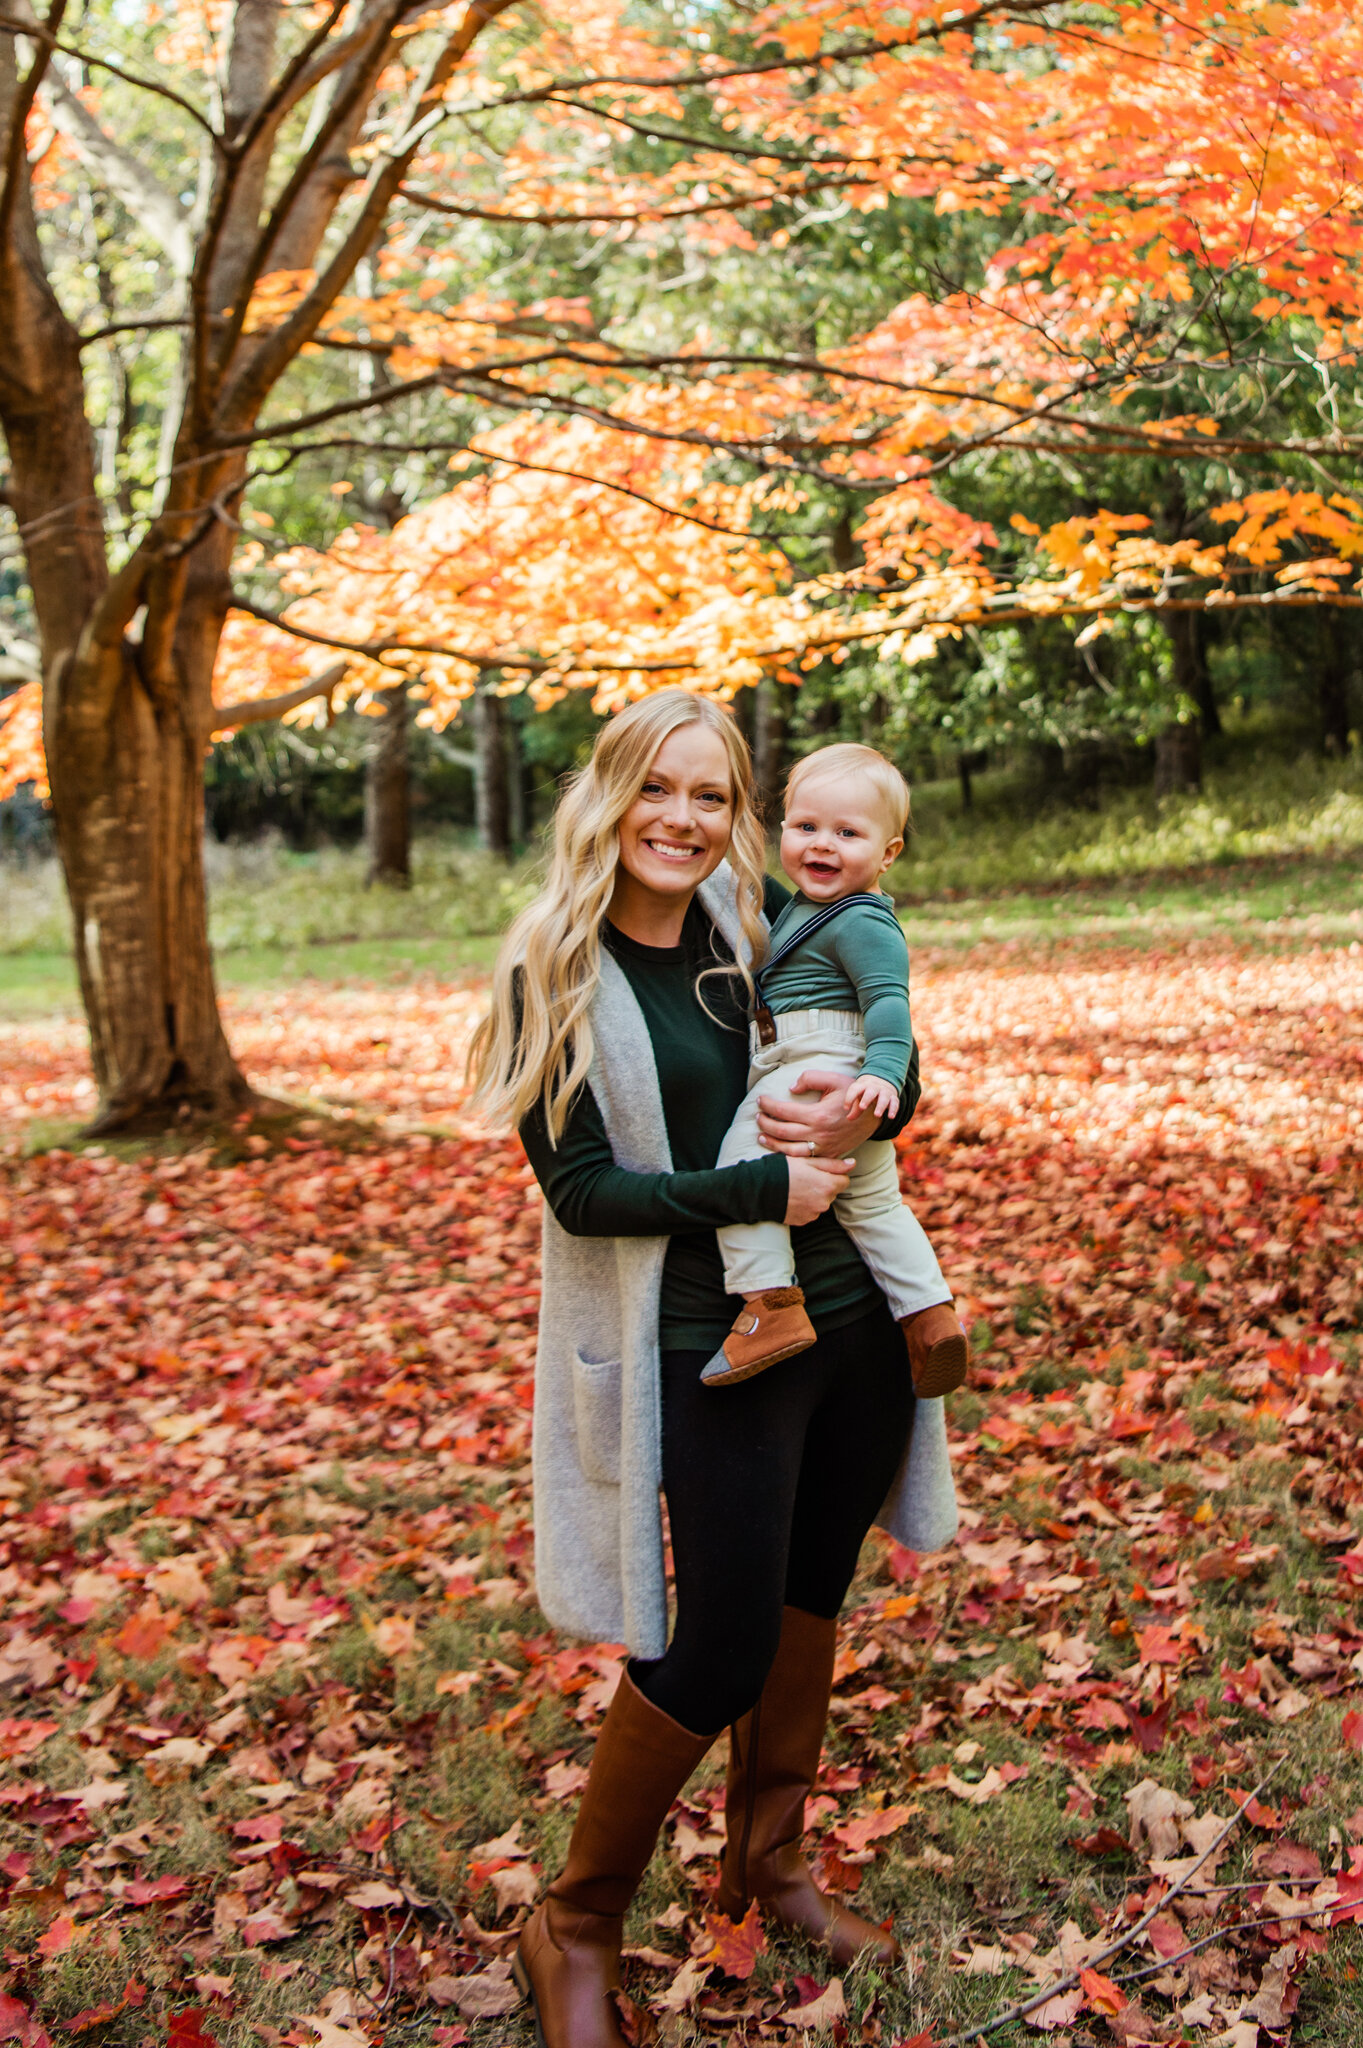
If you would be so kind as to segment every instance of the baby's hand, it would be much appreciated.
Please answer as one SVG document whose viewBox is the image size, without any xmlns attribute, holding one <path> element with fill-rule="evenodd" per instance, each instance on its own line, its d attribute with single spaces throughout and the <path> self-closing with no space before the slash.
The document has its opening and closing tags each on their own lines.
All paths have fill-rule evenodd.
<svg viewBox="0 0 1363 2048">
<path fill-rule="evenodd" d="M 899 1102 L 898 1092 L 884 1079 L 872 1076 L 862 1076 L 849 1087 L 846 1100 L 848 1111 L 871 1111 L 881 1118 L 892 1117 L 897 1113 Z"/>
</svg>

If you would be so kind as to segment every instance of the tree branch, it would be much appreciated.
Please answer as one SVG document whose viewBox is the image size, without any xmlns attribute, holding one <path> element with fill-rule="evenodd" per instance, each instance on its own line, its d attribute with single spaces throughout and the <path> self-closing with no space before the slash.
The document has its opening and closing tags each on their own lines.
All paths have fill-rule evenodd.
<svg viewBox="0 0 1363 2048">
<path fill-rule="evenodd" d="M 274 721 L 306 702 L 325 696 L 330 707 L 332 692 L 345 677 L 349 664 L 343 661 L 334 664 L 320 674 L 292 690 L 270 698 L 214 707 L 212 733 L 215 737 L 250 724 Z"/>
<path fill-rule="evenodd" d="M 179 108 L 211 139 L 216 149 L 221 150 L 222 139 L 202 111 L 189 100 L 158 81 L 133 73 L 111 60 L 80 46 L 64 42 L 48 27 L 35 21 L 0 15 L 0 33 L 26 36 L 45 44 L 48 51 L 63 54 L 78 62 L 104 71 L 135 88 L 165 99 Z M 60 8 L 54 7 L 54 14 L 59 20 L 65 4 Z"/>
<path fill-rule="evenodd" d="M 847 175 L 805 181 L 790 192 L 774 189 L 727 198 L 640 209 L 630 212 L 607 212 L 588 210 L 552 213 L 519 213 L 460 205 L 404 184 L 398 192 L 402 198 L 429 211 L 464 219 L 477 219 L 505 225 L 533 225 L 549 228 L 594 223 L 623 224 L 648 224 L 719 212 L 736 212 L 749 207 L 766 208 L 788 197 L 803 197 L 807 192 L 842 188 L 865 181 Z"/>
<path fill-rule="evenodd" d="M 4 185 L 0 188 L 0 239 L 8 236 L 21 181 L 27 174 L 26 141 L 27 118 L 50 63 L 52 43 L 65 11 L 66 0 L 54 0 L 47 23 L 41 26 L 34 21 L 31 37 L 40 47 L 27 74 L 19 82 L 9 113 L 9 133 L 5 143 Z"/>
<path fill-rule="evenodd" d="M 89 170 L 97 174 L 133 217 L 154 238 L 179 278 L 188 278 L 195 259 L 190 211 L 158 181 L 146 165 L 114 139 L 54 72 L 43 82 L 54 125 L 66 138 Z"/>
</svg>

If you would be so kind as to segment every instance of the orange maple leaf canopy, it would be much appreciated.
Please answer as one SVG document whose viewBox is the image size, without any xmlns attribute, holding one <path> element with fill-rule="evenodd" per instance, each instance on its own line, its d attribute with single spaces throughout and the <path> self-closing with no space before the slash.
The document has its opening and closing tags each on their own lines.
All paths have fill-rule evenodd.
<svg viewBox="0 0 1363 2048">
<path fill-rule="evenodd" d="M 1356 8 L 1313 0 L 1088 8 L 988 0 L 966 13 L 942 0 L 786 0 L 754 16 L 715 14 L 709 49 L 660 41 L 614 0 L 568 0 L 547 24 L 481 40 L 450 92 L 501 123 L 496 154 L 436 126 L 390 214 L 375 293 L 337 303 L 320 342 L 386 350 L 390 377 L 504 417 L 466 442 L 477 469 L 384 534 L 356 524 L 323 555 L 282 555 L 280 623 L 230 616 L 214 687 L 220 704 L 275 696 L 343 652 L 351 658 L 346 689 L 363 704 L 398 672 L 419 680 L 429 721 L 444 724 L 481 677 L 540 696 L 589 686 L 604 706 L 676 679 L 726 696 L 772 672 L 790 677 L 861 642 L 911 663 L 968 622 L 1159 603 L 1338 597 L 1363 557 L 1363 510 L 1348 496 L 1288 486 L 1227 497 L 1197 540 L 1160 541 L 1142 517 L 1101 512 L 1040 532 L 1020 513 L 1006 542 L 951 503 L 953 472 L 964 460 L 1225 451 L 1265 464 L 1301 443 L 1231 439 L 1218 409 L 1244 372 L 1236 347 L 1342 374 L 1363 338 L 1363 22 Z M 460 251 L 430 240 L 431 213 L 496 222 L 585 223 L 593 235 L 721 249 L 785 246 L 770 209 L 824 191 L 867 215 L 905 198 L 975 215 L 995 238 L 977 288 L 909 298 L 849 345 L 811 357 L 718 350 L 701 330 L 676 354 L 595 329 L 584 303 L 562 298 L 525 307 L 447 296 Z M 863 566 L 813 578 L 781 546 L 803 500 L 820 483 L 858 492 Z M 249 325 L 277 326 L 309 290 L 311 273 L 279 272 L 257 284 Z M 677 143 L 657 175 L 617 167 L 616 143 L 641 131 Z M 32 710 L 11 700 L 0 726 L 0 758 L 33 760 Z M 1252 343 L 1206 343 L 1221 309 L 1232 308 Z M 1205 391 L 1205 411 L 1162 414 L 1163 388 Z"/>
</svg>

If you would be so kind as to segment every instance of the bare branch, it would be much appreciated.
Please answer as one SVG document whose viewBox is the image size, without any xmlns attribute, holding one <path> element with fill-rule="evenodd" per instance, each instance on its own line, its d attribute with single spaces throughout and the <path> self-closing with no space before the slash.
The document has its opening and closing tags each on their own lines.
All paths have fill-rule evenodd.
<svg viewBox="0 0 1363 2048">
<path fill-rule="evenodd" d="M 189 100 L 157 80 L 131 72 L 112 60 L 87 48 L 62 41 L 49 26 L 11 16 L 0 16 L 0 33 L 26 36 L 45 45 L 48 51 L 63 54 L 84 65 L 102 70 L 135 88 L 165 99 L 179 108 L 221 149 L 221 138 L 203 112 Z M 59 20 L 64 11 L 64 6 L 53 10 Z"/>
<path fill-rule="evenodd" d="M 506 225 L 540 226 L 548 228 L 594 223 L 622 224 L 649 224 L 720 212 L 734 212 L 749 208 L 767 208 L 787 197 L 804 197 L 808 192 L 842 188 L 864 181 L 848 174 L 806 181 L 790 192 L 778 188 L 721 199 L 690 201 L 671 206 L 642 207 L 630 212 L 585 210 L 549 213 L 520 213 L 457 204 L 403 184 L 399 196 L 430 211 L 458 218 L 483 220 Z"/>
<path fill-rule="evenodd" d="M 445 117 L 444 94 L 448 81 L 485 25 L 504 11 L 513 0 L 471 0 L 458 26 L 434 57 L 412 93 L 398 139 L 374 165 L 356 215 L 325 271 L 300 306 L 269 336 L 228 399 L 228 407 L 254 409 L 306 341 L 310 341 L 372 242 L 413 158 L 435 125 Z M 262 242 L 266 254 L 280 236 L 289 214 L 282 201 Z"/>
<path fill-rule="evenodd" d="M 142 332 L 186 328 L 191 324 L 186 317 L 167 317 L 115 322 L 79 336 L 81 348 L 125 332 Z"/>
<path fill-rule="evenodd" d="M 215 737 L 251 724 L 274 721 L 303 704 L 319 697 L 327 697 L 329 705 L 334 690 L 347 674 L 349 663 L 342 661 L 333 664 L 320 674 L 292 690 L 270 698 L 214 707 L 212 732 Z"/>
</svg>

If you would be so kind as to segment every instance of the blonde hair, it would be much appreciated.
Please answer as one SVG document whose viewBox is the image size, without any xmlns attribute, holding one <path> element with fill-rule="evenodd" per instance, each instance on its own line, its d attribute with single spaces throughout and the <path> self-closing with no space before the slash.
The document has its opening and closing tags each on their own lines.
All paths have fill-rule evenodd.
<svg viewBox="0 0 1363 2048">
<path fill-rule="evenodd" d="M 733 718 L 713 700 L 676 686 L 658 691 L 621 711 L 599 732 L 588 764 L 572 779 L 557 807 L 548 877 L 541 894 L 513 921 L 494 971 L 491 1009 L 476 1031 L 469 1054 L 474 1104 L 491 1122 L 516 1125 L 541 1104 L 552 1143 L 561 1135 L 572 1100 L 587 1078 L 594 1051 L 589 1012 L 601 972 L 601 929 L 613 894 L 619 862 L 619 825 L 638 797 L 660 747 L 676 730 L 699 723 L 719 735 L 726 747 L 733 790 L 733 829 L 727 858 L 737 881 L 737 912 L 743 938 L 736 969 L 751 992 L 751 974 L 745 950 L 759 960 L 766 944 L 762 921 L 765 845 L 753 798 L 751 753 Z"/>
<path fill-rule="evenodd" d="M 910 790 L 906 779 L 896 766 L 874 748 L 856 743 L 836 743 L 807 756 L 796 763 L 787 780 L 785 795 L 788 804 L 800 787 L 815 776 L 854 775 L 870 785 L 884 820 L 892 828 L 887 836 L 903 838 L 910 818 Z"/>
</svg>

